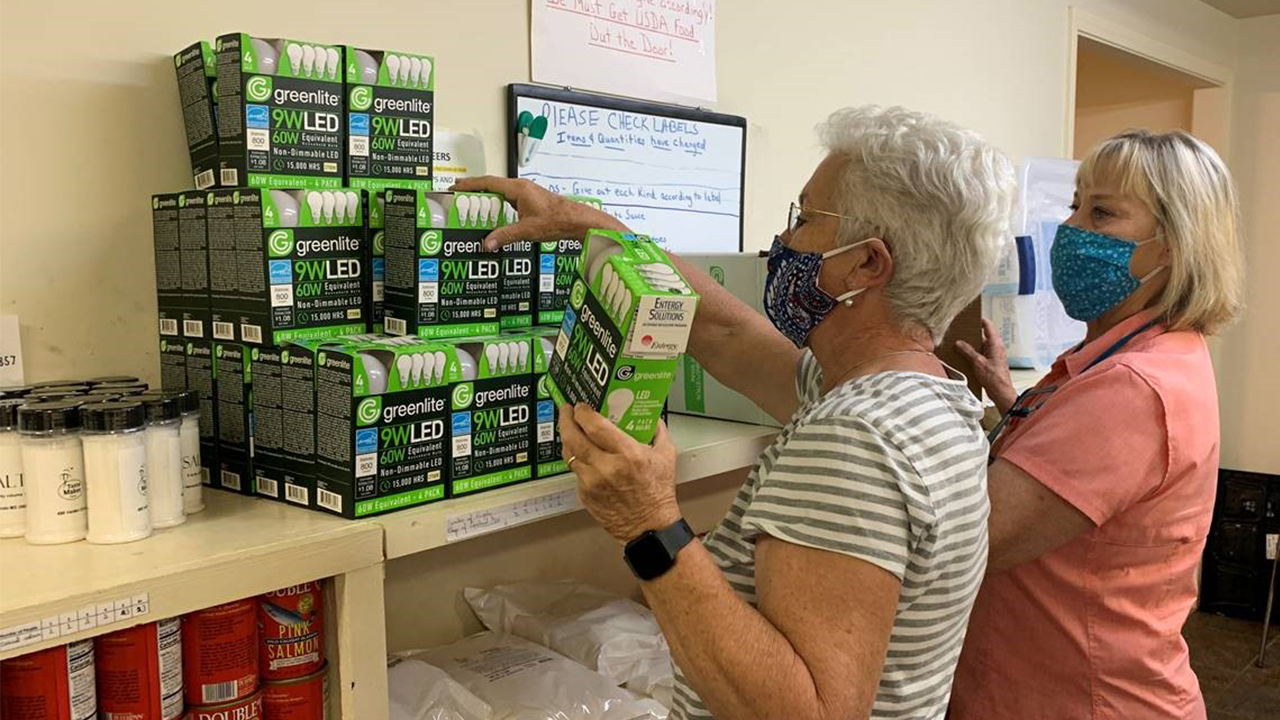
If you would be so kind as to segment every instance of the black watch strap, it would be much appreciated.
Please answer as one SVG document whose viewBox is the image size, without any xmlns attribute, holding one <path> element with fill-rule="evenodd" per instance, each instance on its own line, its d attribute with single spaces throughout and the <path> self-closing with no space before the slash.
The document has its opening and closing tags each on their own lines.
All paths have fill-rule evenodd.
<svg viewBox="0 0 1280 720">
<path fill-rule="evenodd" d="M 644 582 L 658 578 L 674 566 L 677 554 L 696 537 L 686 520 L 682 518 L 664 529 L 647 531 L 629 542 L 624 549 L 624 557 L 633 574 Z"/>
</svg>

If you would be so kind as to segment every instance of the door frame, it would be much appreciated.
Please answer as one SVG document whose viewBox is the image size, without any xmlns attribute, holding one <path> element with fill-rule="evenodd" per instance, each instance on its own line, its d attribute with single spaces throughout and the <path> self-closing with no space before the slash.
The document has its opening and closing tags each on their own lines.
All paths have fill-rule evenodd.
<svg viewBox="0 0 1280 720">
<path fill-rule="evenodd" d="M 1232 70 L 1187 51 L 1133 30 L 1115 21 L 1069 6 L 1068 11 L 1069 43 L 1066 90 L 1066 118 L 1063 157 L 1073 157 L 1076 107 L 1076 89 L 1079 40 L 1084 38 L 1110 46 L 1147 60 L 1198 78 L 1214 86 L 1194 91 L 1195 105 L 1193 123 L 1202 117 L 1209 137 L 1203 138 L 1216 148 L 1221 156 L 1226 157 L 1230 122 Z"/>
</svg>

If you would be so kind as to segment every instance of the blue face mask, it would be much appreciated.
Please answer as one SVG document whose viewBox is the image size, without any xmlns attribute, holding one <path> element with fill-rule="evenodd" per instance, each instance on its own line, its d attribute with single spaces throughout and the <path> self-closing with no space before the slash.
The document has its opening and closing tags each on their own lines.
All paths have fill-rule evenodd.
<svg viewBox="0 0 1280 720">
<path fill-rule="evenodd" d="M 1156 236 L 1140 242 L 1133 242 L 1063 224 L 1058 227 L 1051 249 L 1052 279 L 1054 289 L 1061 301 L 1068 316 L 1079 321 L 1092 321 L 1119 304 L 1139 287 L 1164 269 L 1163 265 L 1139 280 L 1130 273 L 1130 261 L 1137 248 L 1155 240 Z"/>
<path fill-rule="evenodd" d="M 818 281 L 823 261 L 869 241 L 866 240 L 822 253 L 797 251 L 786 246 L 779 236 L 775 238 L 768 257 L 768 268 L 764 292 L 764 309 L 772 324 L 798 347 L 803 347 L 809 335 L 835 308 L 838 303 L 852 298 L 866 289 L 855 290 L 834 298 L 818 287 Z"/>
</svg>

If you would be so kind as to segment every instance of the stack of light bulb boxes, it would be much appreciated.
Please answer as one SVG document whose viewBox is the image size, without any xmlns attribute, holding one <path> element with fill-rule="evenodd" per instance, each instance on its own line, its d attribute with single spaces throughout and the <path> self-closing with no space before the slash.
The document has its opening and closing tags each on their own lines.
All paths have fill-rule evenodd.
<svg viewBox="0 0 1280 720">
<path fill-rule="evenodd" d="M 202 400 L 202 456 L 208 485 L 355 519 L 563 473 L 555 403 L 582 400 L 605 410 L 638 439 L 649 440 L 665 395 L 663 362 L 622 344 L 638 331 L 652 343 L 653 327 L 638 321 L 654 294 L 679 294 L 690 323 L 697 296 L 671 282 L 674 271 L 654 246 L 643 239 L 601 236 L 589 270 L 580 237 L 517 245 L 495 254 L 484 251 L 480 242 L 491 230 L 516 220 L 514 209 L 497 194 L 432 192 L 435 64 L 427 55 L 236 34 L 188 47 L 174 56 L 196 190 L 153 195 L 152 208 L 163 387 L 198 389 Z M 569 376 L 600 369 L 575 327 L 600 329 L 586 320 L 607 309 L 615 344 L 603 341 L 612 375 L 647 379 L 643 388 L 628 379 L 586 391 Z M 652 267 L 642 273 L 631 268 L 636 256 Z M 683 351 L 683 337 L 662 352 Z M 605 263 L 610 267 L 608 287 L 600 277 Z"/>
</svg>

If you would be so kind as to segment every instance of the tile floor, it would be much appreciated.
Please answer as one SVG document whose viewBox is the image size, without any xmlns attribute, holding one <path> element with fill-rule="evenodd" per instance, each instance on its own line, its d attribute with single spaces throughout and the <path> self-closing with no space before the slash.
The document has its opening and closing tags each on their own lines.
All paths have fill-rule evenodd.
<svg viewBox="0 0 1280 720">
<path fill-rule="evenodd" d="M 1208 613 L 1195 612 L 1188 620 L 1182 631 L 1189 647 L 1192 666 L 1198 676 L 1208 709 L 1209 720 L 1280 720 L 1280 628 L 1273 622 L 1270 632 L 1265 668 L 1255 667 L 1261 640 L 1261 623 L 1235 619 Z"/>
</svg>

